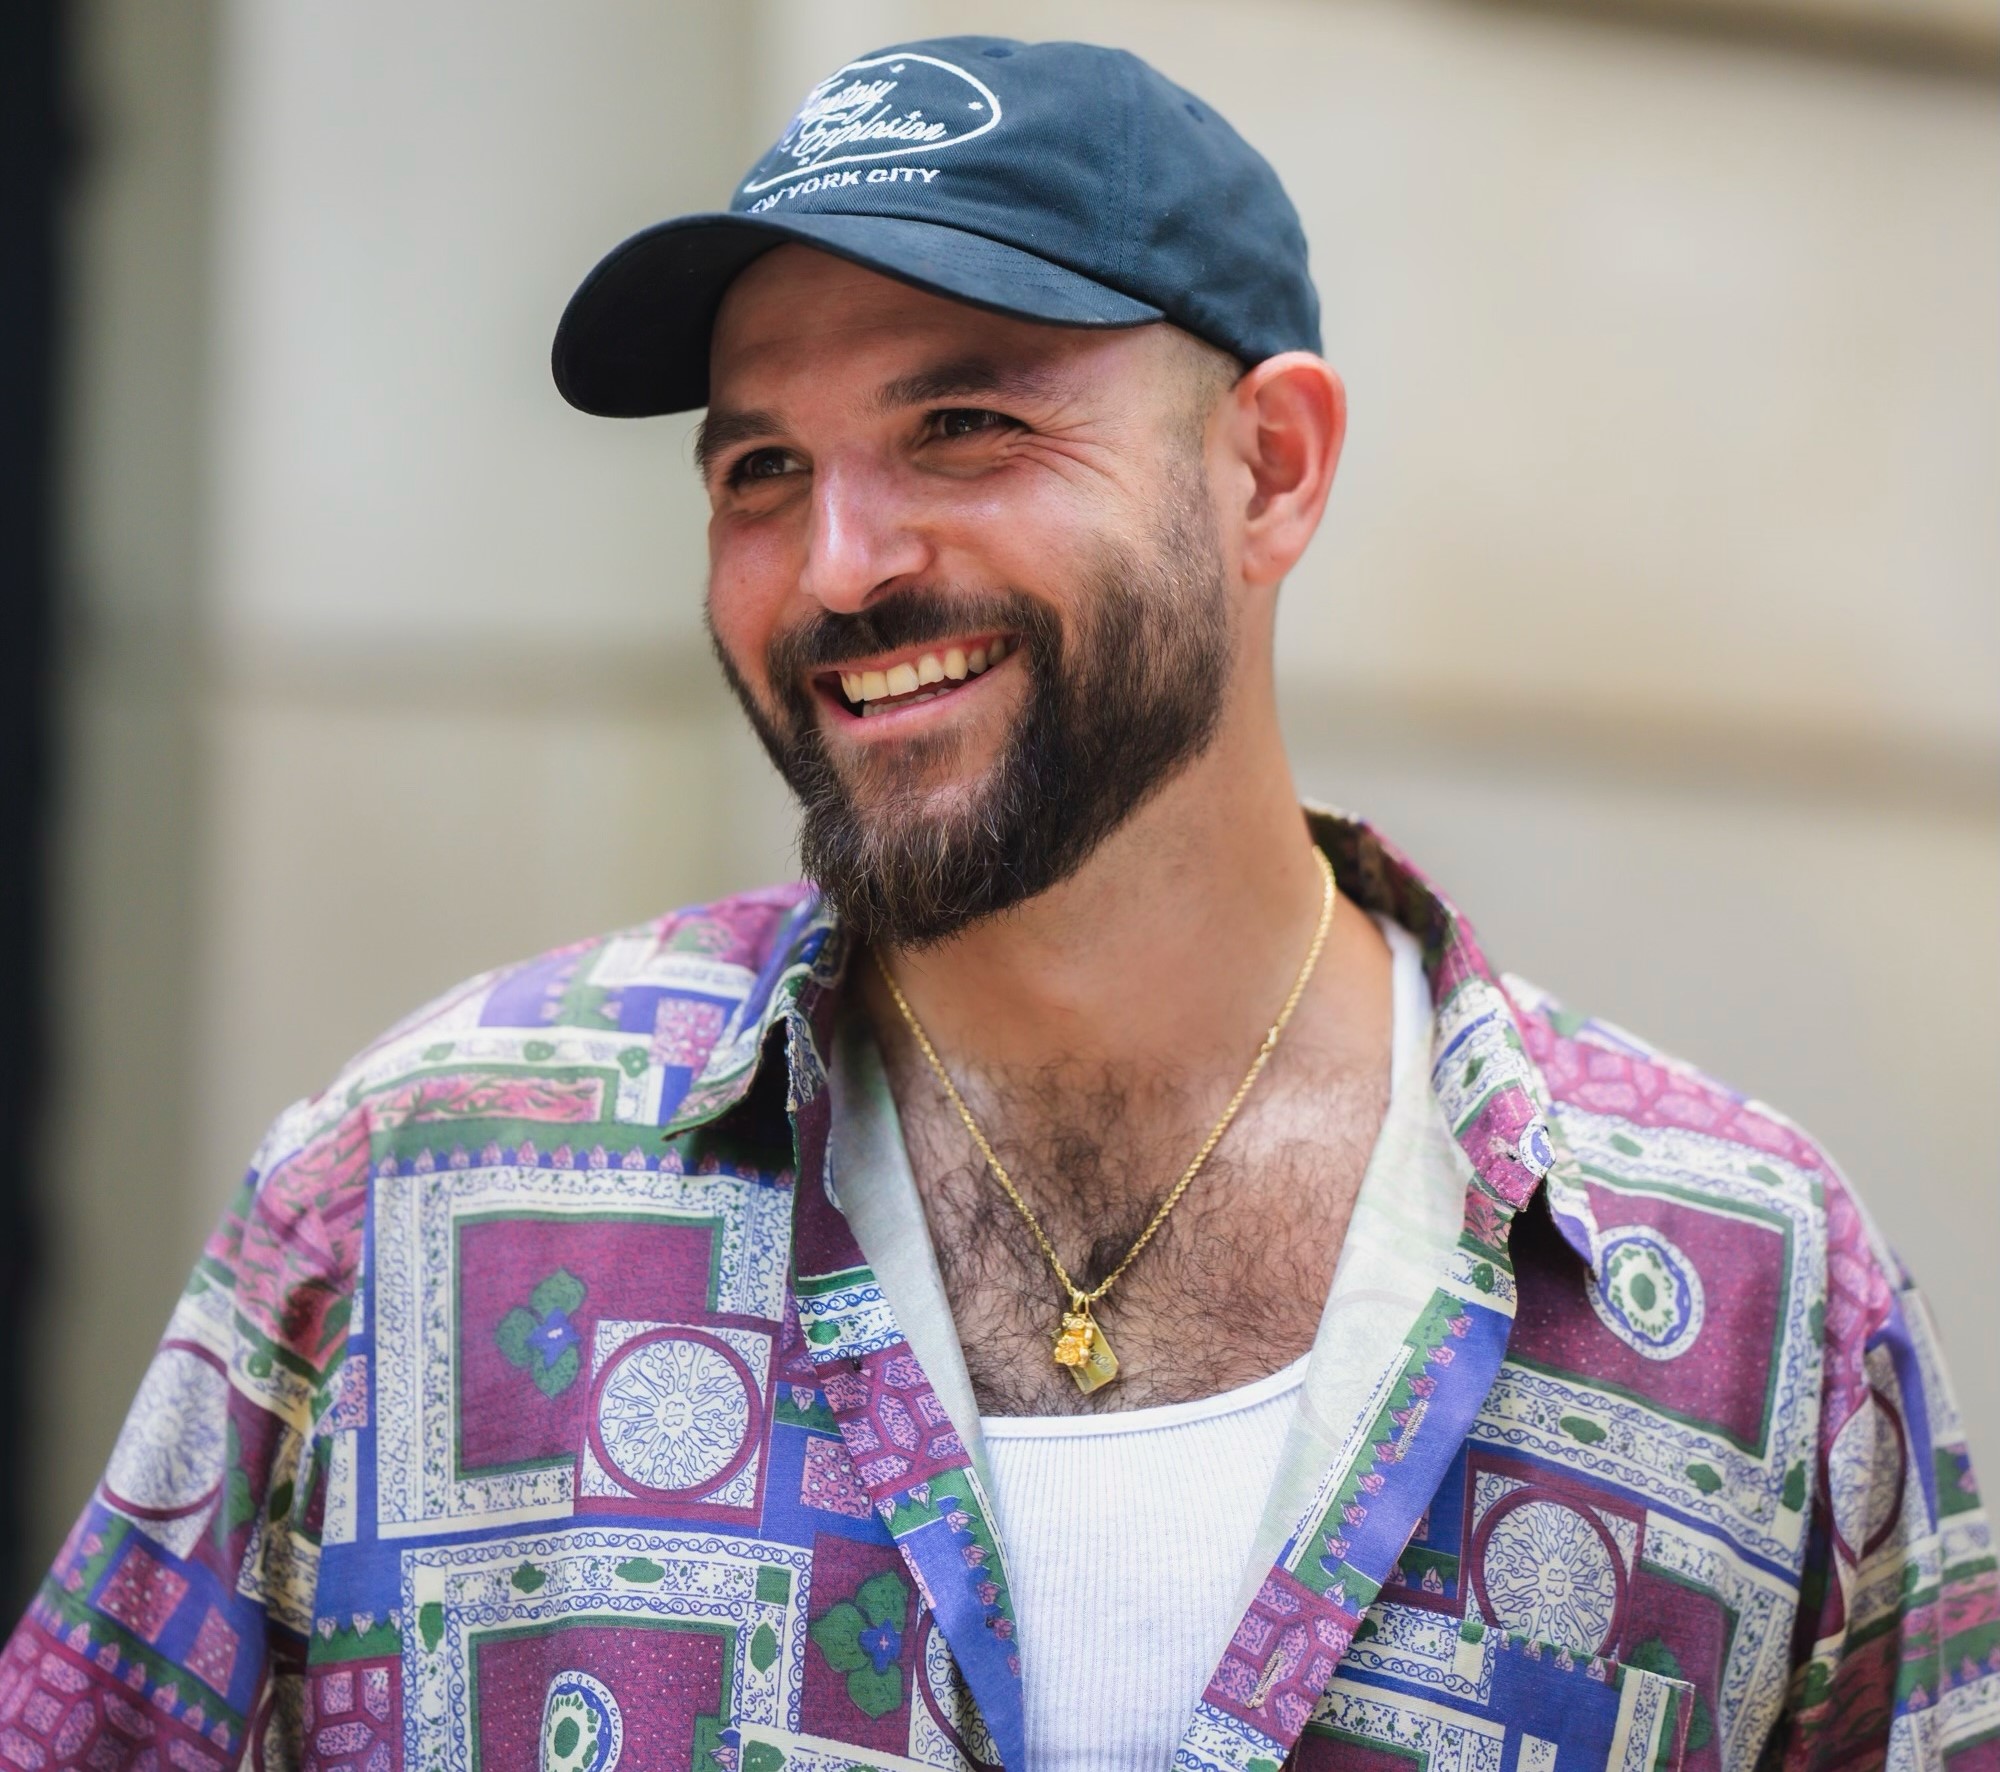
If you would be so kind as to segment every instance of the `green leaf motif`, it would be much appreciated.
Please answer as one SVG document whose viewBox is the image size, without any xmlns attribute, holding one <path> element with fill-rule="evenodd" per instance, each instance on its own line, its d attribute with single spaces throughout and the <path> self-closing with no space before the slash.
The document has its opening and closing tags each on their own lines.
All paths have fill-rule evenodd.
<svg viewBox="0 0 2000 1772">
<path fill-rule="evenodd" d="M 289 1516 L 292 1507 L 295 1491 L 293 1482 L 287 1479 L 276 1486 L 270 1495 L 267 1506 L 268 1517 L 274 1522 L 283 1520 Z"/>
<path fill-rule="evenodd" d="M 1490 1293 L 1495 1289 L 1495 1270 L 1491 1262 L 1481 1262 L 1470 1272 L 1470 1282 L 1479 1291 Z"/>
<path fill-rule="evenodd" d="M 615 1573 L 623 1580 L 636 1583 L 651 1583 L 660 1581 L 665 1573 L 663 1566 L 647 1558 L 641 1557 L 626 1560 L 616 1566 Z"/>
<path fill-rule="evenodd" d="M 539 1590 L 546 1582 L 546 1573 L 533 1564 L 524 1561 L 511 1575 L 511 1583 L 519 1591 L 525 1594 L 531 1594 Z"/>
<path fill-rule="evenodd" d="M 432 1044 L 426 1047 L 421 1054 L 423 1061 L 430 1063 L 440 1062 L 451 1055 L 454 1049 L 454 1043 L 448 1041 Z"/>
<path fill-rule="evenodd" d="M 337 1299 L 327 1311 L 317 1349 L 318 1354 L 323 1356 L 345 1336 L 351 1317 L 353 1299 L 349 1296 Z"/>
<path fill-rule="evenodd" d="M 831 1668 L 838 1672 L 849 1673 L 869 1666 L 869 1658 L 858 1641 L 866 1623 L 858 1608 L 850 1601 L 841 1601 L 811 1625 L 808 1634 Z"/>
<path fill-rule="evenodd" d="M 1800 1512 L 1803 1508 L 1806 1495 L 1807 1475 L 1805 1463 L 1799 1460 L 1788 1470 L 1781 1492 L 1781 1505 L 1791 1512 Z"/>
<path fill-rule="evenodd" d="M 1628 1156 L 1639 1156 L 1643 1154 L 1643 1148 L 1639 1143 L 1624 1135 L 1613 1133 L 1609 1140 L 1613 1148 Z"/>
<path fill-rule="evenodd" d="M 533 1313 L 521 1307 L 515 1307 L 507 1312 L 496 1327 L 495 1342 L 503 1357 L 518 1368 L 527 1368 L 533 1356 L 527 1339 L 537 1326 L 537 1320 Z"/>
<path fill-rule="evenodd" d="M 1654 1637 L 1640 1644 L 1625 1656 L 1627 1665 L 1688 1685 L 1693 1686 L 1670 1646 L 1662 1638 Z M 1692 1751 L 1708 1745 L 1714 1734 L 1713 1719 L 1703 1696 L 1697 1690 L 1692 1693 L 1693 1709 L 1685 1747 Z"/>
<path fill-rule="evenodd" d="M 907 1628 L 908 1588 L 901 1576 L 893 1571 L 883 1571 L 862 1584 L 855 1597 L 862 1613 L 871 1625 L 891 1624 L 900 1632 Z"/>
<path fill-rule="evenodd" d="M 1694 1463 L 1686 1467 L 1685 1474 L 1704 1495 L 1712 1495 L 1722 1487 L 1722 1478 L 1713 1468 L 1704 1463 Z"/>
<path fill-rule="evenodd" d="M 749 1647 L 749 1658 L 754 1668 L 760 1672 L 767 1671 L 776 1660 L 778 1650 L 777 1637 L 767 1622 L 758 1626 L 751 1639 Z"/>
<path fill-rule="evenodd" d="M 742 1758 L 742 1772 L 781 1772 L 786 1762 L 783 1751 L 768 1742 L 752 1742 L 744 1751 Z"/>
<path fill-rule="evenodd" d="M 1627 1653 L 1625 1659 L 1628 1665 L 1677 1681 L 1685 1681 L 1685 1676 L 1677 1657 L 1663 1639 L 1656 1636 L 1641 1643 Z"/>
<path fill-rule="evenodd" d="M 561 1395 L 576 1380 L 580 1371 L 580 1357 L 576 1347 L 566 1349 L 553 1365 L 545 1367 L 538 1364 L 532 1369 L 531 1376 L 538 1389 L 551 1398 Z"/>
<path fill-rule="evenodd" d="M 903 1670 L 895 1663 L 878 1672 L 861 1640 L 865 1630 L 891 1627 L 900 1635 L 907 1627 L 911 1592 L 898 1573 L 887 1569 L 863 1582 L 852 1600 L 841 1600 L 810 1627 L 808 1634 L 832 1669 L 845 1675 L 849 1699 L 868 1718 L 878 1719 L 896 1710 L 904 1702 Z"/>
<path fill-rule="evenodd" d="M 893 1664 L 878 1673 L 860 1641 L 864 1629 L 900 1618 L 900 1608 L 883 1616 L 868 1615 L 855 1601 L 840 1601 L 810 1627 L 809 1635 L 832 1669 L 845 1675 L 848 1699 L 869 1719 L 879 1719 L 898 1709 L 903 1700 L 903 1679 L 901 1667 Z M 879 1611 L 891 1601 L 883 1582 L 901 1591 L 905 1604 L 907 1593 L 899 1579 L 887 1571 L 863 1584 L 863 1593 L 876 1589 L 871 1601 Z"/>
<path fill-rule="evenodd" d="M 226 1483 L 226 1506 L 220 1513 L 218 1519 L 218 1541 L 226 1546 L 229 1537 L 234 1531 L 254 1518 L 257 1511 L 257 1502 L 248 1479 L 241 1469 L 231 1469 Z"/>
<path fill-rule="evenodd" d="M 441 1602 L 425 1602 L 419 1609 L 418 1620 L 419 1631 L 427 1652 L 435 1652 L 442 1638 L 444 1627 L 444 1610 Z"/>
<path fill-rule="evenodd" d="M 1559 1427 L 1573 1438 L 1586 1445 L 1597 1445 L 1606 1438 L 1606 1429 L 1597 1422 L 1578 1416 L 1562 1416 L 1559 1422 Z"/>
<path fill-rule="evenodd" d="M 1687 1750 L 1694 1751 L 1708 1746 L 1714 1737 L 1714 1721 L 1705 1695 L 1697 1691 L 1694 1697 L 1694 1708 L 1685 1745 Z"/>
<path fill-rule="evenodd" d="M 847 1690 L 849 1698 L 861 1712 L 872 1720 L 878 1720 L 899 1708 L 903 1699 L 903 1679 L 900 1667 L 892 1665 L 878 1674 L 870 1664 L 847 1675 Z"/>
<path fill-rule="evenodd" d="M 231 1534 L 256 1516 L 257 1503 L 246 1474 L 240 1467 L 241 1443 L 235 1423 L 229 1422 L 226 1429 L 226 1464 L 228 1472 L 225 1484 L 224 1505 L 217 1510 L 216 1533 L 218 1544 L 226 1549 Z"/>
<path fill-rule="evenodd" d="M 536 1286 L 530 1298 L 530 1307 L 539 1321 L 558 1311 L 573 1315 L 583 1302 L 586 1294 L 585 1286 L 565 1269 L 558 1268 Z"/>
<path fill-rule="evenodd" d="M 815 1345 L 829 1345 L 839 1338 L 840 1330 L 837 1324 L 828 1320 L 816 1319 L 806 1327 L 805 1333 L 807 1341 Z"/>
<path fill-rule="evenodd" d="M 643 1047 L 628 1047 L 620 1053 L 618 1061 L 625 1074 L 630 1078 L 636 1080 L 644 1074 L 649 1062 L 649 1055 Z"/>
<path fill-rule="evenodd" d="M 553 1043 L 542 1040 L 531 1040 L 524 1043 L 522 1050 L 523 1056 L 527 1061 L 537 1063 L 546 1061 L 555 1055 L 556 1048 Z"/>
</svg>

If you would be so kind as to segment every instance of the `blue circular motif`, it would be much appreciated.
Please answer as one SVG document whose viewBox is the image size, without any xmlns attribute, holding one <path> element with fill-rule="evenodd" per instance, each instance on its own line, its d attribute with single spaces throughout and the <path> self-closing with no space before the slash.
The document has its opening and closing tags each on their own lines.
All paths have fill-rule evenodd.
<svg viewBox="0 0 2000 1772">
<path fill-rule="evenodd" d="M 623 1749 L 623 1716 L 613 1694 L 603 1683 L 580 1671 L 570 1670 L 555 1674 L 547 1689 L 540 1728 L 537 1772 L 614 1772 Z"/>
<path fill-rule="evenodd" d="M 1619 1550 L 1601 1521 L 1566 1499 L 1523 1487 L 1489 1508 L 1475 1532 L 1473 1567 L 1475 1590 L 1487 1620 L 1529 1639 L 1598 1655 L 1614 1639 L 1624 1599 L 1625 1577 Z"/>
<path fill-rule="evenodd" d="M 109 1461 L 104 1481 L 106 1498 L 121 1511 L 147 1521 L 183 1518 L 208 1505 L 219 1490 L 227 1467 L 229 1381 L 218 1358 L 208 1350 L 190 1342 L 170 1341 L 164 1345 L 149 1368 Z"/>
<path fill-rule="evenodd" d="M 1698 1337 L 1705 1317 L 1704 1293 L 1697 1268 L 1675 1244 L 1651 1226 L 1627 1225 L 1604 1232 L 1598 1250 L 1600 1279 L 1588 1294 L 1593 1310 L 1608 1330 L 1647 1359 L 1670 1360 L 1685 1352 Z"/>
<path fill-rule="evenodd" d="M 718 1337 L 691 1329 L 665 1328 L 637 1337 L 613 1354 L 596 1381 L 588 1430 L 591 1446 L 605 1470 L 629 1490 L 688 1500 L 713 1493 L 738 1473 L 754 1452 L 761 1421 L 754 1377 L 740 1355 Z"/>
<path fill-rule="evenodd" d="M 1524 1166 L 1538 1177 L 1545 1175 L 1553 1164 L 1553 1149 L 1545 1122 L 1537 1117 L 1530 1122 L 1517 1141 L 1517 1150 Z"/>
</svg>

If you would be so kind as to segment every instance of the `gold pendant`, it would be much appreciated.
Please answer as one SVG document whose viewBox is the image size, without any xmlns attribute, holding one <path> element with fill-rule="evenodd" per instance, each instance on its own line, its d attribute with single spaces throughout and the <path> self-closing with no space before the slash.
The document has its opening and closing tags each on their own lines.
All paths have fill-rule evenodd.
<svg viewBox="0 0 2000 1772">
<path fill-rule="evenodd" d="M 1064 1313 L 1061 1332 L 1055 1342 L 1053 1354 L 1056 1363 L 1066 1368 L 1080 1390 L 1088 1395 L 1111 1382 L 1118 1376 L 1118 1362 L 1101 1327 L 1095 1323 L 1086 1301 L 1081 1308 Z"/>
</svg>

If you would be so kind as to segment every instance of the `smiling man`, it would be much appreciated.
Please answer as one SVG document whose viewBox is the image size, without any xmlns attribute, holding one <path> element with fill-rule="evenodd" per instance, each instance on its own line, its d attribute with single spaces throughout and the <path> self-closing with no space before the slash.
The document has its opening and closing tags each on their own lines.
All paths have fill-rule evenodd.
<svg viewBox="0 0 2000 1772">
<path fill-rule="evenodd" d="M 276 1124 L 179 1307 L 99 1488 L 0 1663 L 0 1766 L 639 1767 L 741 1772 L 965 1766 L 1039 1772 L 1311 1768 L 1991 1767 L 2000 1764 L 2000 1611 L 1987 1526 L 1922 1303 L 1819 1148 L 1775 1113 L 1494 971 L 1452 904 L 1364 823 L 1300 806 L 1275 719 L 1274 605 L 1324 512 L 1346 423 L 1296 217 L 1270 168 L 1201 102 L 1119 51 L 962 38 L 894 47 L 831 74 L 721 213 L 659 224 L 614 251 L 578 290 L 557 334 L 557 385 L 584 411 L 636 417 L 706 407 L 698 459 L 711 504 L 708 619 L 719 663 L 800 807 L 805 885 L 752 892 L 476 979 L 403 1024 Z"/>
</svg>

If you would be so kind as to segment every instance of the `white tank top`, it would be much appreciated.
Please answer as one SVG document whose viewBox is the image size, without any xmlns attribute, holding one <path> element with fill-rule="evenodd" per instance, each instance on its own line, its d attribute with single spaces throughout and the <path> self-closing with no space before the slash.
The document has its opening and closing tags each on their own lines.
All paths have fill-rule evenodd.
<svg viewBox="0 0 2000 1772">
<path fill-rule="evenodd" d="M 1188 1403 L 1087 1416 L 981 1416 L 981 1429 L 1024 1653 L 1023 1692 L 1028 1772 L 1164 1772 L 1240 1612 L 1246 1569 L 1298 1405 L 1311 1354 L 1252 1384 Z M 1378 917 L 1392 954 L 1392 1090 L 1406 1071 L 1422 1065 L 1429 1031 L 1429 995 L 1416 942 L 1405 931 Z"/>
<path fill-rule="evenodd" d="M 839 1204 L 953 1420 L 965 1424 L 968 1449 L 995 1506 L 1022 1643 L 1027 1772 L 1164 1772 L 1242 1608 L 1301 1505 L 1326 1456 L 1364 1395 L 1349 1392 L 1378 1362 L 1373 1340 L 1400 1335 L 1399 1313 L 1420 1308 L 1427 1284 L 1410 1291 L 1407 1274 L 1377 1273 L 1405 1243 L 1420 1265 L 1456 1240 L 1464 1183 L 1426 1087 L 1432 1007 L 1416 941 L 1378 916 L 1393 957 L 1392 1108 L 1365 1180 L 1317 1346 L 1324 1373 L 1309 1355 L 1251 1385 L 1189 1403 L 1080 1417 L 995 1417 L 978 1413 L 878 1054 L 863 1024 L 843 1024 L 834 1052 L 832 1166 Z M 1308 1381 L 1318 1387 L 1311 1412 L 1298 1406 Z"/>
<path fill-rule="evenodd" d="M 1245 1387 L 1189 1402 L 1094 1416 L 984 1416 L 982 1427 L 1022 1640 L 1027 1772 L 1163 1772 L 1234 1622 L 1238 1590 L 1296 1405 L 1309 1355 Z"/>
</svg>

